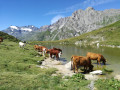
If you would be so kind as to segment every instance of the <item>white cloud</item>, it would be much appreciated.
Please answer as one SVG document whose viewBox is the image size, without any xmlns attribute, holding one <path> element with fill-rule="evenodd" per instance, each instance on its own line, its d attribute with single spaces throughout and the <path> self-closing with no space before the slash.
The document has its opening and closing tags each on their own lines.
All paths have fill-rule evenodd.
<svg viewBox="0 0 120 90">
<path fill-rule="evenodd" d="M 58 16 L 53 17 L 51 21 L 51 25 L 52 24 L 59 20 L 59 19 L 65 17 L 62 15 L 56 15 Z"/>
<path fill-rule="evenodd" d="M 47 15 L 60 14 L 65 13 L 72 12 L 78 9 L 84 9 L 88 7 L 92 7 L 96 6 L 107 3 L 114 1 L 117 1 L 115 0 L 86 0 L 82 2 L 71 6 L 66 8 L 62 10 L 57 10 L 51 11 L 45 14 Z"/>
</svg>

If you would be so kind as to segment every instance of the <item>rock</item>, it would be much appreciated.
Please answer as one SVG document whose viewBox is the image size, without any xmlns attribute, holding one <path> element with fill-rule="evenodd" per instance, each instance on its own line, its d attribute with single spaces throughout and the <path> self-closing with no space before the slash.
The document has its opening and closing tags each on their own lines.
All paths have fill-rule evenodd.
<svg viewBox="0 0 120 90">
<path fill-rule="evenodd" d="M 95 80 L 102 79 L 106 79 L 106 77 L 101 77 L 98 75 L 89 74 L 85 74 L 85 79 L 90 80 Z"/>
<path fill-rule="evenodd" d="M 65 65 L 66 68 L 70 70 L 71 70 L 71 61 L 66 64 Z"/>
<path fill-rule="evenodd" d="M 102 73 L 102 71 L 101 70 L 98 70 L 90 72 L 90 74 L 95 75 L 101 75 Z"/>
<path fill-rule="evenodd" d="M 113 78 L 116 79 L 120 80 L 120 75 L 117 75 Z"/>
</svg>

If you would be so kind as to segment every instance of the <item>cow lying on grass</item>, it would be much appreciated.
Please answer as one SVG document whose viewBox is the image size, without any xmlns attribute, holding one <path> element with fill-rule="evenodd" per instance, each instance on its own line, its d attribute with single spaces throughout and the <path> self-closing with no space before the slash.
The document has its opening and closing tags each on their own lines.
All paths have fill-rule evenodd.
<svg viewBox="0 0 120 90">
<path fill-rule="evenodd" d="M 106 60 L 103 56 L 103 55 L 90 52 L 88 52 L 86 56 L 88 56 L 86 57 L 92 60 L 97 60 L 97 65 L 99 62 L 99 66 L 101 61 L 102 61 L 105 66 L 106 62 Z"/>
<path fill-rule="evenodd" d="M 77 56 L 73 55 L 71 58 L 71 69 L 73 69 L 75 74 L 75 69 L 76 70 L 78 74 L 78 67 L 80 66 L 84 66 L 84 73 L 86 73 L 88 67 L 89 67 L 89 71 L 92 71 L 93 69 L 93 65 L 91 64 L 91 60 L 89 58 L 82 56 Z M 72 66 L 72 64 L 73 64 L 73 65 Z"/>
</svg>

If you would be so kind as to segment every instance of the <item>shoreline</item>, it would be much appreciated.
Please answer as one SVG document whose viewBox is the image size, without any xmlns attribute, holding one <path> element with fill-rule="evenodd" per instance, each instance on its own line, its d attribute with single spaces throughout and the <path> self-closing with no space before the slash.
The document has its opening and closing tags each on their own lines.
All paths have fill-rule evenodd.
<svg viewBox="0 0 120 90">
<path fill-rule="evenodd" d="M 43 68 L 47 68 L 45 69 L 50 68 L 56 68 L 57 70 L 55 74 L 53 74 L 53 76 L 60 75 L 64 76 L 63 77 L 67 76 L 71 76 L 70 77 L 75 74 L 73 71 L 72 69 L 71 71 L 71 62 L 65 63 L 67 64 L 62 64 L 63 61 L 59 61 L 51 59 L 52 58 L 49 58 L 45 59 L 44 62 L 43 60 L 41 65 L 37 65 L 37 67 Z M 83 75 L 85 75 L 85 79 L 93 81 L 95 80 L 102 79 L 107 79 L 106 76 L 102 75 L 93 75 L 89 73 L 85 74 Z M 120 75 L 115 75 L 114 78 L 120 80 Z"/>
</svg>

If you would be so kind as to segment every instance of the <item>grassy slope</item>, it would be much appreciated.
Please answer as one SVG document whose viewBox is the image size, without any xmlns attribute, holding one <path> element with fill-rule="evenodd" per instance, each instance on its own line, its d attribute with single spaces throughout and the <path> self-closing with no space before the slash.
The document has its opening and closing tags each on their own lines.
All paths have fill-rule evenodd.
<svg viewBox="0 0 120 90">
<path fill-rule="evenodd" d="M 35 57 L 38 55 L 36 51 L 34 50 L 33 45 L 27 45 L 25 49 L 19 48 L 18 43 L 7 40 L 3 40 L 5 41 L 0 44 L 0 90 L 14 90 L 18 89 L 27 90 L 25 89 L 33 90 L 37 89 L 42 90 L 48 89 L 53 90 L 57 90 L 61 89 L 64 90 L 69 89 L 67 90 L 73 89 L 71 90 L 78 89 L 87 90 L 86 86 L 88 85 L 89 81 L 83 80 L 85 79 L 80 79 L 81 75 L 79 76 L 73 77 L 68 79 L 68 81 L 65 81 L 63 78 L 62 80 L 62 76 L 58 75 L 59 76 L 51 76 L 54 72 L 55 74 L 56 69 L 52 68 L 46 69 L 42 69 L 38 67 L 35 66 L 37 65 L 41 65 L 36 61 L 42 61 L 44 58 L 42 56 L 38 57 Z M 79 78 L 78 80 L 72 79 L 74 78 Z"/>
<path fill-rule="evenodd" d="M 76 41 L 81 41 L 82 45 L 83 44 L 89 45 L 93 43 L 96 44 L 94 42 L 98 41 L 101 43 L 99 44 L 108 45 L 117 45 L 115 46 L 120 45 L 120 21 L 119 21 L 115 23 L 107 26 L 103 28 L 101 28 L 97 30 L 83 34 L 77 37 L 67 39 L 56 41 L 42 41 L 40 42 L 36 41 L 36 43 L 54 43 L 69 44 L 75 44 Z M 33 43 L 35 43 L 34 41 Z"/>
<path fill-rule="evenodd" d="M 8 39 L 9 41 L 18 42 L 19 40 L 13 36 L 9 35 L 6 33 L 0 31 L 0 37 L 3 37 L 3 39 Z"/>
</svg>

